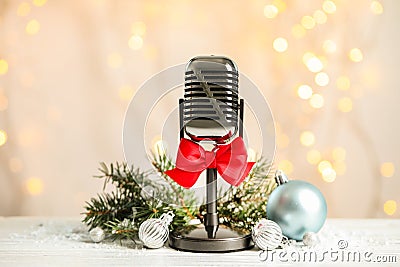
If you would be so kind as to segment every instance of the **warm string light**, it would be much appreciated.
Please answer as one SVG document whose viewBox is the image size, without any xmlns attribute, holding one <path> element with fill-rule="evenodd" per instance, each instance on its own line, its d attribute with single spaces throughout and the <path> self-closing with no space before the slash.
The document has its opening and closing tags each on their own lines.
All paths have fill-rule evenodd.
<svg viewBox="0 0 400 267">
<path fill-rule="evenodd" d="M 4 145 L 7 141 L 7 134 L 4 130 L 0 130 L 0 147 Z"/>
<path fill-rule="evenodd" d="M 313 17 L 309 16 L 303 16 L 301 20 L 301 24 L 305 29 L 310 30 L 314 28 L 316 24 L 316 23 Z"/>
<path fill-rule="evenodd" d="M 300 141 L 303 146 L 312 146 L 315 142 L 315 136 L 313 132 L 309 131 L 303 131 L 300 136 Z"/>
<path fill-rule="evenodd" d="M 351 85 L 349 77 L 345 76 L 339 76 L 336 81 L 336 85 L 338 89 L 343 90 L 347 90 L 349 89 Z"/>
<path fill-rule="evenodd" d="M 47 1 L 48 0 L 33 0 L 33 4 L 36 6 L 40 7 L 44 5 Z"/>
<path fill-rule="evenodd" d="M 26 16 L 30 13 L 31 9 L 30 4 L 26 2 L 23 2 L 19 4 L 17 11 L 17 15 L 22 17 Z"/>
<path fill-rule="evenodd" d="M 353 103 L 351 99 L 348 97 L 342 97 L 344 98 L 340 98 L 338 102 L 338 109 L 342 112 L 347 113 L 351 111 L 353 107 Z"/>
<path fill-rule="evenodd" d="M 338 175 L 343 175 L 346 170 L 345 157 L 346 159 L 346 150 L 342 147 L 335 147 L 331 152 L 331 157 L 332 155 L 333 162 L 329 160 L 323 158 L 321 152 L 315 149 L 309 150 L 307 153 L 307 161 L 312 165 L 317 165 L 317 169 L 320 174 L 322 179 L 327 183 L 331 183 L 335 181 Z"/>
<path fill-rule="evenodd" d="M 303 62 L 309 70 L 310 71 L 314 73 L 320 72 L 323 68 L 324 67 L 322 61 L 312 53 L 310 52 L 308 52 L 303 55 Z"/>
<path fill-rule="evenodd" d="M 9 65 L 8 67 L 8 62 L 4 59 L 0 59 L 0 75 L 3 75 L 7 73 L 8 71 Z"/>
<path fill-rule="evenodd" d="M 39 195 L 43 192 L 44 184 L 43 186 L 43 182 L 40 178 L 34 177 L 32 177 L 28 179 L 25 184 L 26 185 L 26 189 L 29 194 L 34 196 Z"/>
<path fill-rule="evenodd" d="M 128 46 L 133 50 L 138 50 L 142 48 L 143 44 L 143 36 L 145 35 L 146 31 L 146 26 L 144 22 L 138 21 L 140 22 L 134 22 L 131 27 L 131 36 L 128 41 Z"/>
<path fill-rule="evenodd" d="M 324 103 L 324 99 L 322 95 L 318 94 L 313 94 L 309 100 L 309 103 L 311 107 L 315 109 L 319 109 L 323 107 Z"/>
<path fill-rule="evenodd" d="M 301 19 L 299 24 L 295 24 L 292 28 L 292 35 L 296 38 L 301 38 L 305 36 L 307 30 L 311 30 L 315 28 L 317 24 L 324 24 L 327 22 L 328 18 L 326 13 L 333 13 L 336 9 L 336 7 L 333 2 L 329 1 L 325 1 L 329 3 L 324 3 L 325 7 L 325 10 L 323 11 L 319 9 L 315 10 L 312 16 L 308 15 L 304 15 Z"/>
<path fill-rule="evenodd" d="M 306 15 L 301 18 L 300 24 L 296 24 L 292 29 L 292 32 L 295 37 L 301 37 L 305 35 L 306 31 L 307 30 L 311 30 L 315 28 L 317 24 L 324 24 L 326 23 L 328 18 L 326 14 L 321 10 L 317 9 L 319 10 L 315 10 L 312 16 Z M 331 8 L 332 7 L 327 7 L 327 9 Z"/>
<path fill-rule="evenodd" d="M 392 200 L 388 200 L 384 203 L 383 207 L 384 211 L 387 215 L 394 215 L 397 209 L 397 205 L 396 201 Z"/>
<path fill-rule="evenodd" d="M 313 14 L 313 18 L 316 23 L 319 24 L 325 24 L 327 21 L 327 15 L 321 10 L 316 10 Z"/>
<path fill-rule="evenodd" d="M 380 171 L 382 176 L 388 178 L 393 176 L 395 171 L 395 168 L 393 163 L 391 162 L 385 162 L 381 164 Z"/>
<path fill-rule="evenodd" d="M 328 85 L 330 81 L 330 79 L 327 73 L 323 72 L 320 72 L 316 74 L 314 80 L 317 85 L 323 87 Z"/>
<path fill-rule="evenodd" d="M 281 0 L 273 0 L 272 4 L 277 7 L 279 12 L 281 13 L 285 11 L 287 7 L 287 5 L 285 1 Z"/>
<path fill-rule="evenodd" d="M 288 47 L 288 43 L 286 39 L 281 37 L 276 38 L 273 42 L 273 48 L 278 52 L 282 52 L 286 51 Z"/>
<path fill-rule="evenodd" d="M 16 173 L 22 171 L 22 164 L 20 160 L 16 158 L 10 158 L 8 162 L 9 164 L 9 169 L 11 173 Z M 30 13 L 31 9 L 30 4 L 26 2 L 23 2 L 18 5 L 17 16 L 24 17 Z M 30 20 L 26 26 L 26 32 L 29 34 L 35 34 L 39 31 L 40 25 L 36 20 Z M 3 92 L 3 88 L 0 88 L 0 112 L 6 111 L 8 107 L 9 102 L 7 96 Z M 7 60 L 3 58 L 0 58 L 0 76 L 8 74 L 9 69 L 9 64 Z M 0 148 L 6 145 L 8 141 L 8 135 L 6 131 L 0 128 Z M 16 191 L 12 193 L 17 193 Z"/>
<path fill-rule="evenodd" d="M 143 44 L 143 40 L 141 36 L 137 35 L 132 35 L 129 40 L 128 43 L 129 47 L 133 50 L 137 50 L 141 48 L 142 48 Z"/>
<path fill-rule="evenodd" d="M 335 170 L 333 168 L 332 163 L 326 160 L 322 160 L 318 165 L 318 170 L 321 174 L 322 178 L 325 182 L 331 183 L 335 181 L 336 179 L 337 174 Z"/>
<path fill-rule="evenodd" d="M 358 48 L 354 48 L 350 50 L 348 55 L 351 61 L 356 62 L 361 62 L 363 59 L 363 55 L 360 49 Z"/>
<path fill-rule="evenodd" d="M 319 162 L 318 166 L 318 170 L 321 174 L 324 170 L 328 169 L 332 169 L 332 165 L 330 161 L 326 160 L 323 160 Z"/>
<path fill-rule="evenodd" d="M 133 50 L 140 50 L 143 46 L 144 41 L 143 38 L 146 33 L 146 24 L 141 21 L 136 21 L 131 24 L 130 35 L 128 42 L 128 47 Z M 124 85 L 118 88 L 118 96 L 121 100 L 126 102 L 131 100 L 134 94 L 134 89 L 129 85 Z M 118 52 L 114 52 L 108 55 L 108 64 L 110 68 L 116 69 L 121 67 L 123 62 L 123 58 Z M 151 57 L 155 54 L 154 50 L 149 50 L 147 49 L 145 54 Z"/>
<path fill-rule="evenodd" d="M 331 183 L 335 181 L 336 179 L 336 175 L 337 175 L 335 170 L 332 168 L 327 168 L 323 170 L 322 169 L 321 176 L 322 174 L 322 179 L 326 182 Z"/>
<path fill-rule="evenodd" d="M 328 0 L 323 2 L 323 6 L 322 7 L 324 11 L 328 14 L 332 14 L 336 12 L 336 4 L 332 1 Z"/>
<path fill-rule="evenodd" d="M 370 10 L 371 10 L 373 14 L 378 15 L 382 14 L 383 12 L 383 8 L 382 4 L 378 1 L 372 1 L 370 5 Z"/>
<path fill-rule="evenodd" d="M 308 85 L 300 85 L 297 90 L 297 93 L 298 95 L 301 99 L 306 100 L 310 99 L 313 94 L 313 89 Z"/>
<path fill-rule="evenodd" d="M 317 149 L 310 150 L 307 154 L 307 161 L 311 164 L 318 164 L 318 168 L 324 181 L 329 182 L 335 181 L 336 175 L 344 173 L 346 166 L 344 162 L 346 153 L 345 149 L 337 146 L 332 152 L 333 163 L 326 160 L 321 161 L 322 157 L 321 153 Z M 296 38 L 301 38 L 306 35 L 306 30 L 310 30 L 316 27 L 317 24 L 325 24 L 328 18 L 327 14 L 335 14 L 337 7 L 333 1 L 323 1 L 322 10 L 315 10 L 312 16 L 304 15 L 299 24 L 295 24 L 292 28 L 292 35 Z M 303 56 L 303 61 L 309 71 L 315 73 L 314 81 L 317 86 L 324 87 L 330 85 L 330 76 L 325 72 L 321 72 L 324 68 L 324 63 L 321 58 L 310 52 Z M 316 109 L 323 107 L 324 103 L 324 99 L 322 95 L 314 92 L 312 88 L 308 85 L 302 84 L 297 89 L 297 93 L 300 98 L 304 100 L 309 100 L 310 106 Z M 278 14 L 286 9 L 286 4 L 282 1 L 274 1 L 274 3 L 264 6 L 264 17 L 271 19 L 276 18 Z M 143 44 L 143 39 L 137 37 L 143 36 L 145 32 L 139 29 L 145 29 L 144 24 L 137 24 L 137 30 L 132 30 L 132 45 L 129 46 L 133 49 L 140 49 Z M 280 53 L 287 51 L 288 47 L 288 42 L 286 38 L 278 37 L 273 42 L 273 46 L 274 50 Z M 306 131 L 300 135 L 300 142 L 305 146 L 312 146 L 315 142 L 315 137 L 312 132 Z M 352 110 L 352 100 L 347 97 L 343 97 L 338 102 L 338 109 L 343 112 L 348 112 Z M 346 76 L 339 76 L 336 81 L 336 85 L 339 90 L 350 90 L 350 79 Z M 324 40 L 322 48 L 325 53 L 330 54 L 337 52 L 337 44 L 332 40 Z M 354 48 L 349 51 L 348 56 L 351 61 L 360 63 L 363 59 L 363 54 L 359 48 Z M 283 148 L 287 146 L 289 142 L 289 137 L 283 133 L 277 133 L 277 143 L 278 147 Z M 277 165 L 288 173 L 293 172 L 293 164 L 288 160 L 283 160 Z M 377 14 L 382 12 L 383 8 L 378 1 L 371 2 L 371 11 Z M 383 169 L 390 169 L 390 167 L 386 167 Z"/>
<path fill-rule="evenodd" d="M 276 17 L 277 16 L 279 12 L 278 8 L 274 5 L 270 4 L 271 5 L 266 5 L 264 8 L 264 16 L 271 19 Z"/>
<path fill-rule="evenodd" d="M 33 20 L 30 20 L 27 24 L 25 29 L 27 34 L 32 35 L 34 35 L 38 33 L 40 29 L 40 23 L 35 19 L 31 19 Z"/>
</svg>

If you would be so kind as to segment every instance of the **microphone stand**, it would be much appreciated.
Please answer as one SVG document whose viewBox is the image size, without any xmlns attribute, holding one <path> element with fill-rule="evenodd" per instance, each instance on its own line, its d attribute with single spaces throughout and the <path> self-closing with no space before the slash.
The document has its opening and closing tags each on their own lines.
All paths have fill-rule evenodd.
<svg viewBox="0 0 400 267">
<path fill-rule="evenodd" d="M 207 203 L 206 208 L 207 212 L 204 221 L 205 228 L 207 232 L 208 238 L 215 238 L 219 227 L 219 223 L 217 207 L 217 168 L 207 168 L 206 179 L 207 184 L 206 189 L 206 199 Z"/>
</svg>

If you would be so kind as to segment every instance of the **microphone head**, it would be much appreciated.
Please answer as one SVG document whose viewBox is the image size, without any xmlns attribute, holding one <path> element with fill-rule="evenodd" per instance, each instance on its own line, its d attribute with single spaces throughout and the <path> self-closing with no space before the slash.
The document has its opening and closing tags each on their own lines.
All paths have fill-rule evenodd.
<svg viewBox="0 0 400 267">
<path fill-rule="evenodd" d="M 230 58 L 219 56 L 200 56 L 192 59 L 187 63 L 185 74 L 185 83 L 183 107 L 183 120 L 185 133 L 194 141 L 208 140 L 212 140 L 218 143 L 223 143 L 228 141 L 238 130 L 238 112 L 239 108 L 238 93 L 238 71 L 235 63 Z"/>
</svg>

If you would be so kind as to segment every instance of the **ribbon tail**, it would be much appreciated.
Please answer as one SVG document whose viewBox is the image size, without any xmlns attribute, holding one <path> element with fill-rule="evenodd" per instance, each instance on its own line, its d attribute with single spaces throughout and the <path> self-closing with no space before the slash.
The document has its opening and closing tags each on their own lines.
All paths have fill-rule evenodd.
<svg viewBox="0 0 400 267">
<path fill-rule="evenodd" d="M 225 176 L 223 172 L 219 172 L 221 176 L 225 181 L 234 186 L 239 186 L 245 179 L 248 175 L 255 163 L 256 162 L 247 162 L 246 166 L 245 167 L 239 174 L 237 177 L 233 177 L 226 175 Z"/>
<path fill-rule="evenodd" d="M 189 188 L 193 186 L 196 182 L 201 172 L 190 172 L 182 170 L 178 168 L 174 168 L 174 169 L 166 171 L 165 174 L 166 174 L 177 183 L 183 187 L 185 188 Z"/>
</svg>

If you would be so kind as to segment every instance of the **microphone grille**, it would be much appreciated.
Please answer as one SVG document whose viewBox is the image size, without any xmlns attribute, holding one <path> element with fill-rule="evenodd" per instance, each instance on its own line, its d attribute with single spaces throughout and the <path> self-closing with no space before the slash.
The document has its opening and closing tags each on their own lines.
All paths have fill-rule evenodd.
<svg viewBox="0 0 400 267">
<path fill-rule="evenodd" d="M 185 125 L 190 125 L 199 128 L 225 128 L 230 130 L 231 135 L 236 133 L 238 122 L 239 99 L 238 92 L 238 72 L 234 63 L 229 59 L 222 57 L 212 57 L 200 57 L 192 59 L 188 64 L 185 74 L 183 113 L 183 120 Z"/>
</svg>

